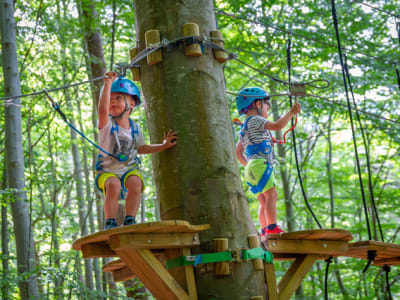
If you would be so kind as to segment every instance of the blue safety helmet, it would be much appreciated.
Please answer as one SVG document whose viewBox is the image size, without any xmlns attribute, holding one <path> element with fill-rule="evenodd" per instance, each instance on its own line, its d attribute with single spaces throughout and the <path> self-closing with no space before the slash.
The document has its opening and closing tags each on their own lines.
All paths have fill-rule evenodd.
<svg viewBox="0 0 400 300">
<path fill-rule="evenodd" d="M 235 100 L 236 102 L 237 109 L 240 115 L 247 113 L 246 112 L 242 110 L 248 107 L 248 106 L 256 100 L 261 100 L 266 98 L 270 99 L 268 94 L 264 89 L 257 87 L 250 87 L 248 88 L 243 88 L 239 93 Z"/>
<path fill-rule="evenodd" d="M 136 106 L 140 105 L 141 103 L 140 96 L 140 92 L 137 86 L 130 80 L 123 77 L 119 77 L 112 83 L 111 92 L 111 93 L 116 92 L 118 92 L 128 94 L 133 96 L 135 100 Z"/>
</svg>

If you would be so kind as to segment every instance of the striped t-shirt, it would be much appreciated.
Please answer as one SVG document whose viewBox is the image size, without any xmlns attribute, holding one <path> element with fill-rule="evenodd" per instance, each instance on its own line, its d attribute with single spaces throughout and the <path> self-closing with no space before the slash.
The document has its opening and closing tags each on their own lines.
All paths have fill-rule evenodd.
<svg viewBox="0 0 400 300">
<path fill-rule="evenodd" d="M 245 150 L 247 146 L 261 143 L 265 141 L 270 144 L 272 150 L 269 154 L 261 153 L 257 153 L 246 158 L 249 160 L 252 159 L 266 159 L 272 166 L 274 162 L 274 153 L 273 148 L 272 135 L 269 130 L 265 129 L 265 124 L 269 121 L 264 118 L 258 115 L 256 116 L 249 116 L 246 120 L 240 131 L 239 141 L 242 145 Z"/>
</svg>

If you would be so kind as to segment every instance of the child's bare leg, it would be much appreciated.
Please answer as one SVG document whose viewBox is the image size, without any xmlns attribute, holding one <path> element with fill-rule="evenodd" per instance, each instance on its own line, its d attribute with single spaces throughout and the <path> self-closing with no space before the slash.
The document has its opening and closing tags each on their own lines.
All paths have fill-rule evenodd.
<svg viewBox="0 0 400 300">
<path fill-rule="evenodd" d="M 118 200 L 120 196 L 120 191 L 121 187 L 120 180 L 116 177 L 110 177 L 106 180 L 105 185 L 105 189 L 106 191 L 104 208 L 105 214 L 105 218 L 108 219 L 115 219 L 117 214 L 118 208 Z"/>
<path fill-rule="evenodd" d="M 259 202 L 259 211 L 258 213 L 259 221 L 261 228 L 262 229 L 263 229 L 268 225 L 265 212 L 265 208 L 266 202 L 265 195 L 262 193 L 260 193 L 257 198 Z"/>
<path fill-rule="evenodd" d="M 264 192 L 265 200 L 266 198 L 265 211 L 266 219 L 268 224 L 266 225 L 275 224 L 277 223 L 277 211 L 276 207 L 277 199 L 277 192 L 275 187 L 272 188 Z"/>
<path fill-rule="evenodd" d="M 142 186 L 142 182 L 141 180 L 138 176 L 132 175 L 127 178 L 127 179 L 125 184 L 128 191 L 128 194 L 126 199 L 125 210 L 125 215 L 128 216 L 136 216 L 138 209 L 139 209 Z"/>
</svg>

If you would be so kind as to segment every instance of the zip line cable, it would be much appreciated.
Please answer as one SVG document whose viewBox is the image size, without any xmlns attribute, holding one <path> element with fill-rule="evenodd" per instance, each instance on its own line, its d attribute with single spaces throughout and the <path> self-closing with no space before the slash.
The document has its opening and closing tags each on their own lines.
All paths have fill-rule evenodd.
<svg viewBox="0 0 400 300">
<path fill-rule="evenodd" d="M 25 97 L 30 96 L 34 96 L 42 94 L 48 92 L 52 92 L 69 88 L 81 85 L 92 82 L 104 79 L 107 76 L 101 76 L 96 78 L 95 78 L 80 82 L 51 89 L 31 93 L 27 94 L 23 94 L 11 96 L 0 98 L 0 102 L 2 100 L 7 100 Z"/>
<path fill-rule="evenodd" d="M 310 37 L 303 34 L 297 33 L 293 31 L 284 29 L 280 27 L 273 25 L 267 24 L 256 19 L 255 20 L 251 20 L 247 18 L 230 13 L 224 11 L 216 8 L 216 14 L 222 15 L 236 19 L 259 25 L 277 30 L 290 35 L 299 37 L 300 38 L 305 39 L 331 47 L 337 48 L 338 46 L 334 44 L 323 41 L 316 38 Z M 383 62 L 387 64 L 396 65 L 398 64 L 398 62 L 382 58 L 368 54 L 355 50 L 346 47 L 342 47 L 343 51 L 351 52 L 354 53 Z"/>
<path fill-rule="evenodd" d="M 295 160 L 297 172 L 298 174 L 299 182 L 304 200 L 309 211 L 320 229 L 323 229 L 312 209 L 308 201 L 305 191 L 299 165 L 297 147 L 296 145 L 295 132 L 296 131 L 292 130 L 292 134 Z M 287 63 L 288 71 L 288 80 L 290 86 L 291 80 L 291 42 L 290 37 L 286 42 Z M 292 102 L 292 96 L 293 95 L 289 94 L 290 107 L 292 107 L 293 103 Z M 292 117 L 291 120 L 291 124 L 293 129 L 295 125 L 295 122 Z M 296 124 L 297 122 L 297 115 L 296 117 Z"/>
<path fill-rule="evenodd" d="M 365 3 L 359 0 L 353 0 L 353 1 L 365 6 L 369 7 L 370 8 L 381 12 L 387 15 L 394 17 L 398 17 L 400 16 L 398 13 L 397 15 L 385 10 L 375 6 L 373 6 L 367 3 Z"/>
<path fill-rule="evenodd" d="M 363 142 L 365 151 L 368 177 L 368 184 L 369 188 L 370 198 L 376 218 L 377 218 L 378 227 L 380 232 L 382 242 L 384 242 L 384 237 L 380 221 L 378 212 L 376 206 L 374 196 L 372 184 L 372 179 L 370 163 L 370 158 L 366 140 L 366 135 L 364 131 L 364 129 L 361 123 L 360 116 L 357 110 L 357 105 L 355 99 L 354 95 L 350 76 L 347 63 L 347 57 L 348 56 L 344 55 L 344 61 L 345 71 L 347 79 L 353 102 L 353 105 L 356 109 L 355 108 L 357 118 L 361 132 Z"/>
</svg>

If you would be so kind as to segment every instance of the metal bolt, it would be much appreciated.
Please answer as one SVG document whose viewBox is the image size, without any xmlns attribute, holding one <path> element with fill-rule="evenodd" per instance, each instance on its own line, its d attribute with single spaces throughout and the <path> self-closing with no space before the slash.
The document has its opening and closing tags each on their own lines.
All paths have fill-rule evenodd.
<svg viewBox="0 0 400 300">
<path fill-rule="evenodd" d="M 148 242 L 150 245 L 152 241 L 149 239 Z"/>
<path fill-rule="evenodd" d="M 272 242 L 271 245 L 274 246 L 277 244 L 274 242 Z"/>
<path fill-rule="evenodd" d="M 328 247 L 326 243 L 323 243 L 323 248 L 327 248 Z"/>
</svg>

